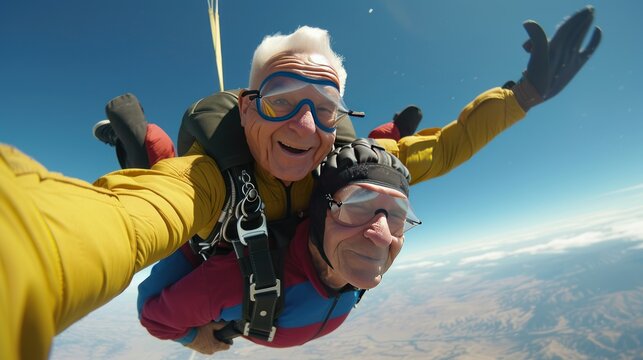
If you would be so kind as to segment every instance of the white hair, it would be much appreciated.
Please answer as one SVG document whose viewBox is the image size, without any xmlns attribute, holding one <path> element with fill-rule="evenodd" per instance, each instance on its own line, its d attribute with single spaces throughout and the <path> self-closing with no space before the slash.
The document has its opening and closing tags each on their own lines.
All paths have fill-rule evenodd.
<svg viewBox="0 0 643 360">
<path fill-rule="evenodd" d="M 330 66 L 336 71 L 339 79 L 340 94 L 343 95 L 347 74 L 343 64 L 343 58 L 338 54 L 333 51 L 330 45 L 330 36 L 327 30 L 306 26 L 301 26 L 293 34 L 285 35 L 278 34 L 266 36 L 255 50 L 252 62 L 249 81 L 250 87 L 257 86 L 260 79 L 255 79 L 268 61 L 276 55 L 282 53 L 291 53 L 318 54 L 324 56 L 330 62 Z"/>
</svg>

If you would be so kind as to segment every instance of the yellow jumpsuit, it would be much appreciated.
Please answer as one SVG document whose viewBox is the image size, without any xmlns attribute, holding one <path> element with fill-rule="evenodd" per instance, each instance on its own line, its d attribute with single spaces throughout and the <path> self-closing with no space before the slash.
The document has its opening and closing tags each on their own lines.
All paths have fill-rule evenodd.
<svg viewBox="0 0 643 360">
<path fill-rule="evenodd" d="M 152 170 L 132 169 L 115 172 L 98 179 L 93 185 L 52 172 L 12 147 L 0 144 L 0 359 L 47 359 L 53 336 L 119 294 L 128 286 L 134 273 L 170 254 L 197 232 L 204 238 L 218 218 L 225 196 L 223 180 L 215 162 L 196 144 L 185 157 L 162 160 Z M 413 184 L 445 174 L 468 159 L 497 135 L 525 115 L 509 89 L 494 88 L 480 95 L 464 108 L 458 119 L 443 128 L 427 129 L 399 141 L 381 140 L 381 144 L 402 160 L 409 169 Z M 313 182 L 311 176 L 294 183 L 288 191 L 277 179 L 256 167 L 256 177 L 268 219 L 276 219 L 285 215 L 287 198 L 291 199 L 291 211 L 296 212 L 307 208 Z"/>
</svg>

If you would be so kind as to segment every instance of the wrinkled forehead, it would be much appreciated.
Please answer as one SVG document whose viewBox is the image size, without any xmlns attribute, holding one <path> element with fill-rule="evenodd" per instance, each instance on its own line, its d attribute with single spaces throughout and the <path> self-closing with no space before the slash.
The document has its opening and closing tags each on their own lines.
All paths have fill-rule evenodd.
<svg viewBox="0 0 643 360">
<path fill-rule="evenodd" d="M 251 87 L 256 88 L 268 77 L 274 73 L 282 71 L 298 74 L 309 78 L 330 80 L 335 84 L 339 86 L 339 77 L 336 71 L 332 67 L 329 60 L 325 56 L 318 54 L 296 53 L 283 52 L 274 56 L 266 62 L 261 70 L 257 72 L 255 77 L 252 81 Z"/>
</svg>

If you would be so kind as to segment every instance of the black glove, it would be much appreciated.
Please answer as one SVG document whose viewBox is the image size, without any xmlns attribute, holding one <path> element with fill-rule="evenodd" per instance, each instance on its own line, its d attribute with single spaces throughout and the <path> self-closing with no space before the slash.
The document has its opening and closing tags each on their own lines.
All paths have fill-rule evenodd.
<svg viewBox="0 0 643 360">
<path fill-rule="evenodd" d="M 580 48 L 594 19 L 594 7 L 588 6 L 574 14 L 560 25 L 553 38 L 549 42 L 542 27 L 534 21 L 528 20 L 523 25 L 530 38 L 523 46 L 531 55 L 527 69 L 518 83 L 512 88 L 521 107 L 526 111 L 559 93 L 572 79 L 594 52 L 600 43 L 602 32 L 600 28 L 595 27 L 589 43 L 581 52 Z"/>
</svg>

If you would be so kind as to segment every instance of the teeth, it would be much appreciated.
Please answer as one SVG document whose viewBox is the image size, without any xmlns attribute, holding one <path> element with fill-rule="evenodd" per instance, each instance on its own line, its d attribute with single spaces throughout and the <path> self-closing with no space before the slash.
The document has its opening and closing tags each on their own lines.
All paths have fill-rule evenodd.
<svg viewBox="0 0 643 360">
<path fill-rule="evenodd" d="M 284 146 L 292 149 L 304 151 L 306 149 L 300 149 L 296 147 L 290 145 L 283 142 L 280 143 Z"/>
<path fill-rule="evenodd" d="M 286 150 L 293 153 L 297 153 L 297 154 L 305 152 L 309 150 L 310 148 L 305 149 L 301 149 L 296 147 L 291 146 L 282 142 L 279 142 L 280 145 Z"/>
</svg>

